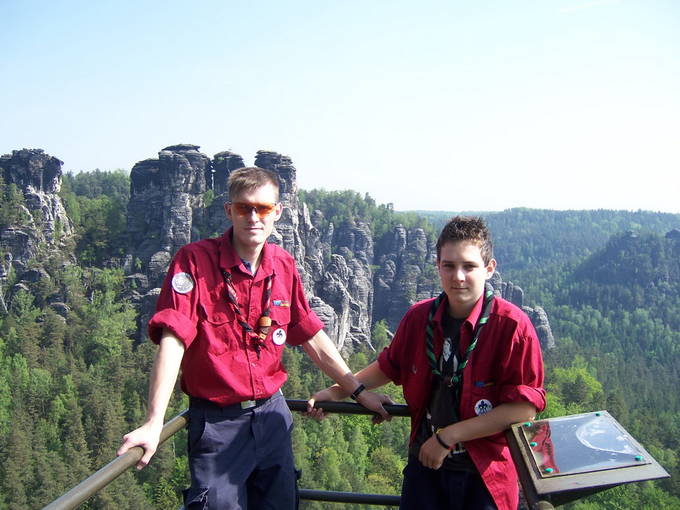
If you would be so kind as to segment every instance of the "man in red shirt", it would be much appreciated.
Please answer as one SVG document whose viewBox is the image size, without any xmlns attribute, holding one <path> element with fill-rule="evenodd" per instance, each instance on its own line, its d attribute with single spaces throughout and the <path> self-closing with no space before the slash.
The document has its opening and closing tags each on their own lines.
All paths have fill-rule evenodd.
<svg viewBox="0 0 680 510">
<path fill-rule="evenodd" d="M 391 343 L 372 364 L 355 375 L 368 388 L 375 388 L 390 381 L 403 386 L 403 393 L 411 413 L 411 431 L 408 463 L 404 471 L 400 509 L 435 510 L 442 509 L 516 510 L 518 503 L 517 475 L 503 433 L 511 424 L 533 419 L 536 412 L 544 409 L 543 366 L 539 340 L 527 316 L 515 306 L 499 297 L 485 284 L 496 268 L 489 231 L 481 218 L 455 217 L 443 228 L 437 243 L 437 267 L 443 292 L 436 298 L 416 303 L 405 314 Z M 316 402 L 346 398 L 347 390 L 336 385 L 314 394 L 308 405 L 308 415 L 322 418 L 323 412 L 313 407 Z"/>
<path fill-rule="evenodd" d="M 188 448 L 192 485 L 185 493 L 185 509 L 293 509 L 296 505 L 295 482 L 296 478 L 290 437 L 292 418 L 280 390 L 287 377 L 281 361 L 284 344 L 301 345 L 317 366 L 366 407 L 388 418 L 382 404 L 389 398 L 366 391 L 350 370 L 323 329 L 323 324 L 309 307 L 293 257 L 281 248 L 266 242 L 282 212 L 276 174 L 261 168 L 251 167 L 233 171 L 229 178 L 230 203 L 225 204 L 225 211 L 233 226 L 222 237 L 195 242 L 181 248 L 171 263 L 153 316 L 149 322 L 149 337 L 159 346 L 151 374 L 147 419 L 143 425 L 124 436 L 118 455 L 137 445 L 146 450 L 136 468 L 143 468 L 156 451 L 168 403 L 181 366 L 181 388 L 190 396 Z"/>
</svg>

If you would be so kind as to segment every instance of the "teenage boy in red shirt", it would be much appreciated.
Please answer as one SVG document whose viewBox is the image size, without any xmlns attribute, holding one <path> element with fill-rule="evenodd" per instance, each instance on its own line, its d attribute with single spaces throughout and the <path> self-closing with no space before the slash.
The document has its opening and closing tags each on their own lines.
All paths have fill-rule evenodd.
<svg viewBox="0 0 680 510">
<path fill-rule="evenodd" d="M 534 329 L 527 316 L 517 307 L 495 295 L 486 283 L 496 268 L 489 231 L 481 218 L 459 217 L 452 218 L 443 229 L 437 243 L 437 267 L 443 292 L 439 297 L 415 304 L 405 314 L 391 343 L 374 362 L 355 375 L 367 389 L 373 389 L 390 381 L 403 386 L 403 393 L 411 413 L 411 430 L 408 463 L 404 471 L 400 509 L 434 510 L 445 509 L 517 510 L 518 490 L 517 476 L 503 432 L 512 424 L 533 419 L 536 412 L 544 409 L 543 366 L 540 345 Z M 336 385 L 315 394 L 309 401 L 308 414 L 319 419 L 323 411 L 313 408 L 315 402 L 341 399 L 348 396 L 347 390 Z"/>
<path fill-rule="evenodd" d="M 190 396 L 188 446 L 191 486 L 185 493 L 185 508 L 206 510 L 267 509 L 293 510 L 296 506 L 296 480 L 291 443 L 292 417 L 280 390 L 287 377 L 281 359 L 284 344 L 301 345 L 317 366 L 349 393 L 355 392 L 360 385 L 323 329 L 323 324 L 309 307 L 293 257 L 280 247 L 266 242 L 282 212 L 277 175 L 262 168 L 250 167 L 233 171 L 229 178 L 229 203 L 225 204 L 225 211 L 233 226 L 221 237 L 188 244 L 178 251 L 170 265 L 154 314 L 149 323 L 149 336 L 159 347 L 151 375 L 147 419 L 142 426 L 124 436 L 119 455 L 134 446 L 141 446 L 146 451 L 136 467 L 143 468 L 156 451 L 165 413 L 180 367 L 182 390 Z M 389 419 L 382 405 L 387 397 L 361 391 L 359 403 Z"/>
</svg>

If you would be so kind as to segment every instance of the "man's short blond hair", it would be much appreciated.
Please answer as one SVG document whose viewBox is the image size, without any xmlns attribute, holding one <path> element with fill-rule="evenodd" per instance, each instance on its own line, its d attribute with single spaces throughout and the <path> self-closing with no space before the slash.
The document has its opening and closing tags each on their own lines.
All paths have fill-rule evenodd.
<svg viewBox="0 0 680 510">
<path fill-rule="evenodd" d="M 265 185 L 270 184 L 276 189 L 276 199 L 278 203 L 279 191 L 278 175 L 269 170 L 258 167 L 242 167 L 231 172 L 228 178 L 228 184 L 230 200 L 244 193 L 251 192 Z"/>
</svg>

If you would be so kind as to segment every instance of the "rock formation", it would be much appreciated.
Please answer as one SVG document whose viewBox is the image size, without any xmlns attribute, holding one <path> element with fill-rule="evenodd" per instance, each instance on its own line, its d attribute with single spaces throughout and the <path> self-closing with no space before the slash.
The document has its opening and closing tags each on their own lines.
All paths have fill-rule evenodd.
<svg viewBox="0 0 680 510">
<path fill-rule="evenodd" d="M 395 329 L 405 311 L 412 303 L 438 295 L 440 291 L 435 269 L 436 250 L 433 242 L 428 242 L 425 232 L 419 228 L 409 231 L 399 224 L 391 234 L 383 239 L 376 249 L 376 256 L 378 268 L 374 279 L 375 295 L 375 315 L 386 320 L 390 329 Z"/>
<path fill-rule="evenodd" d="M 15 212 L 17 222 L 0 226 L 0 252 L 4 258 L 0 262 L 0 282 L 4 284 L 11 269 L 15 271 L 17 284 L 8 293 L 10 300 L 12 294 L 25 287 L 24 283 L 34 283 L 38 280 L 51 278 L 45 270 L 28 267 L 30 263 L 47 259 L 51 253 L 65 251 L 73 236 L 73 226 L 58 195 L 61 186 L 62 162 L 56 158 L 46 154 L 40 149 L 21 149 L 0 157 L 0 173 L 6 187 L 12 186 L 22 195 L 18 203 L 11 205 L 21 210 Z M 1 292 L 0 307 L 6 311 L 5 295 Z"/>
<path fill-rule="evenodd" d="M 555 340 L 549 322 L 548 317 L 544 309 L 539 306 L 532 308 L 524 305 L 524 291 L 518 286 L 510 282 L 503 281 L 500 274 L 497 270 L 490 280 L 496 294 L 518 306 L 527 314 L 535 328 L 542 347 L 544 349 L 551 349 L 555 347 Z"/>
<path fill-rule="evenodd" d="M 372 237 L 368 226 L 364 223 L 345 223 L 336 228 L 332 224 L 325 233 L 319 231 L 320 212 L 316 212 L 317 225 L 312 222 L 307 206 L 299 202 L 295 167 L 287 156 L 268 151 L 258 151 L 254 165 L 274 171 L 279 176 L 280 198 L 284 208 L 271 239 L 280 244 L 296 258 L 308 295 L 312 309 L 325 321 L 327 331 L 342 350 L 353 350 L 360 345 L 370 344 L 373 294 L 370 264 L 373 259 Z"/>
<path fill-rule="evenodd" d="M 13 264 L 19 268 L 24 267 L 27 262 L 38 254 L 38 247 L 42 242 L 51 248 L 58 249 L 64 247 L 64 242 L 73 235 L 72 223 L 67 216 L 61 200 L 57 194 L 61 187 L 62 162 L 56 158 L 46 154 L 40 149 L 24 149 L 13 151 L 12 155 L 3 155 L 0 159 L 0 170 L 6 187 L 13 184 L 23 195 L 24 205 L 20 206 L 24 209 L 23 217 L 27 220 L 22 228 L 10 228 L 3 230 L 0 245 L 4 253 L 12 253 Z"/>
<path fill-rule="evenodd" d="M 141 267 L 145 269 L 151 283 L 158 284 L 162 279 L 171 257 L 182 246 L 201 237 L 196 225 L 201 223 L 205 207 L 205 195 L 213 181 L 212 164 L 209 158 L 198 151 L 199 146 L 184 144 L 167 147 L 159 152 L 159 159 L 150 159 L 137 163 L 131 171 L 130 201 L 128 207 L 128 226 L 130 246 L 134 247 L 133 256 L 141 262 Z"/>
<path fill-rule="evenodd" d="M 272 170 L 279 177 L 280 197 L 284 209 L 270 240 L 281 245 L 296 258 L 312 309 L 322 318 L 329 334 L 343 351 L 350 352 L 361 346 L 369 345 L 374 321 L 385 319 L 390 329 L 394 329 L 408 307 L 416 301 L 431 297 L 440 292 L 435 266 L 435 246 L 422 229 L 408 229 L 400 225 L 376 242 L 368 224 L 358 219 L 347 219 L 338 224 L 327 222 L 320 211 L 310 211 L 298 196 L 296 170 L 289 157 L 270 151 L 257 151 L 254 165 Z M 132 169 L 130 177 L 130 199 L 127 211 L 128 253 L 123 262 L 128 297 L 139 310 L 139 339 L 145 335 L 145 324 L 151 314 L 170 260 L 181 246 L 201 238 L 219 235 L 230 226 L 222 206 L 228 200 L 227 179 L 232 171 L 245 165 L 242 157 L 229 151 L 217 153 L 212 159 L 199 151 L 198 145 L 180 144 L 163 148 L 156 158 L 138 162 Z M 57 194 L 60 183 L 62 162 L 37 150 L 22 150 L 0 158 L 0 169 L 6 183 L 15 184 L 23 194 L 28 221 L 25 227 L 7 226 L 0 231 L 0 249 L 7 255 L 0 276 L 6 275 L 10 265 L 21 272 L 19 284 L 26 286 L 50 275 L 42 269 L 28 269 L 28 261 L 38 256 L 38 245 L 60 248 L 73 230 Z M 554 344 L 545 312 L 540 308 L 524 308 L 535 323 L 545 348 Z M 509 282 L 503 282 L 498 274 L 493 283 L 498 293 L 523 307 L 523 291 Z M 53 309 L 65 315 L 68 311 L 55 302 Z"/>
</svg>

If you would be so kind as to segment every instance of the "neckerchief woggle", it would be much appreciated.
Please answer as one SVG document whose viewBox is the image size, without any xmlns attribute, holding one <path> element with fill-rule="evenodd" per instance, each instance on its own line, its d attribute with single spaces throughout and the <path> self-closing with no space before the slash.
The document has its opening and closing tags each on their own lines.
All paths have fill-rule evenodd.
<svg viewBox="0 0 680 510">
<path fill-rule="evenodd" d="M 426 351 L 432 373 L 436 376 L 440 377 L 445 380 L 449 387 L 458 385 L 462 378 L 462 372 L 470 360 L 470 357 L 476 346 L 482 329 L 487 324 L 491 310 L 494 298 L 494 292 L 492 287 L 486 282 L 485 287 L 483 308 L 474 330 L 472 340 L 465 353 L 463 361 L 459 363 L 457 369 L 452 377 L 444 377 L 437 366 L 437 362 L 434 352 L 433 342 L 434 330 L 434 316 L 440 305 L 446 296 L 444 291 L 433 301 L 429 312 L 425 335 Z"/>
</svg>

